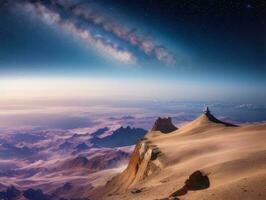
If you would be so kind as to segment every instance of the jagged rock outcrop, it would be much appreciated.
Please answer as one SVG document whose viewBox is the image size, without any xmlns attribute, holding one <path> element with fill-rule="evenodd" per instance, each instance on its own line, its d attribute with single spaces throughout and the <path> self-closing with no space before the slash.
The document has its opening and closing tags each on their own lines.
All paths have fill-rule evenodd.
<svg viewBox="0 0 266 200">
<path fill-rule="evenodd" d="M 218 119 L 214 116 L 212 115 L 208 107 L 206 107 L 204 111 L 203 110 L 204 114 L 208 120 L 215 123 L 222 124 L 226 126 L 233 126 L 235 127 L 238 126 L 230 123 L 224 122 Z"/>
<path fill-rule="evenodd" d="M 181 196 L 186 194 L 191 190 L 200 190 L 205 189 L 209 187 L 210 187 L 210 181 L 207 175 L 203 173 L 204 172 L 198 170 L 191 174 L 187 180 L 185 181 L 185 185 L 181 188 L 172 194 L 171 197 Z"/>
<path fill-rule="evenodd" d="M 197 170 L 199 171 L 196 171 L 189 176 L 189 177 L 185 182 L 185 184 L 189 191 L 190 190 L 196 190 L 205 189 L 209 187 L 210 186 L 210 182 L 208 177 L 204 172 Z"/>
<path fill-rule="evenodd" d="M 156 172 L 160 171 L 164 167 L 165 163 L 164 160 L 164 156 L 156 145 L 152 144 L 149 140 L 149 136 L 147 135 L 137 143 L 133 152 L 131 158 L 127 167 L 122 173 L 114 177 L 106 183 L 104 188 L 106 193 L 110 195 L 116 194 L 118 192 L 123 191 L 134 186 L 136 184 L 150 176 Z M 159 131 L 163 133 L 169 133 L 178 129 L 171 123 L 171 118 L 158 118 L 155 123 L 151 131 Z"/>
<path fill-rule="evenodd" d="M 107 183 L 105 187 L 107 193 L 111 195 L 117 192 L 125 190 L 133 186 L 140 181 L 144 179 L 162 168 L 163 168 L 163 162 L 161 159 L 161 155 L 162 157 L 160 150 L 155 146 L 151 144 L 150 144 L 148 140 L 144 138 L 136 145 L 131 157 L 131 158 L 127 167 L 122 173 L 116 176 L 109 181 Z"/>
<path fill-rule="evenodd" d="M 177 127 L 174 126 L 170 117 L 166 118 L 161 118 L 159 117 L 155 122 L 152 129 L 150 130 L 153 131 L 159 131 L 163 133 L 169 133 L 174 131 L 177 130 Z"/>
</svg>

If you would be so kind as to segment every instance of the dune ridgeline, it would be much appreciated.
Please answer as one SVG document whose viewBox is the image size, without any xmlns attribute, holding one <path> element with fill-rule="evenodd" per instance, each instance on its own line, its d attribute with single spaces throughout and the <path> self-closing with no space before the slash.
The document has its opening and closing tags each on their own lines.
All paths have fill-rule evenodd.
<svg viewBox="0 0 266 200">
<path fill-rule="evenodd" d="M 239 126 L 219 120 L 211 114 L 208 107 L 201 116 L 180 128 L 175 127 L 172 123 L 170 118 L 158 118 L 153 127 L 136 145 L 133 153 L 127 167 L 123 172 L 109 180 L 104 186 L 96 188 L 89 195 L 91 200 L 168 200 L 172 199 L 205 200 L 258 200 L 266 199 L 266 123 Z"/>
</svg>

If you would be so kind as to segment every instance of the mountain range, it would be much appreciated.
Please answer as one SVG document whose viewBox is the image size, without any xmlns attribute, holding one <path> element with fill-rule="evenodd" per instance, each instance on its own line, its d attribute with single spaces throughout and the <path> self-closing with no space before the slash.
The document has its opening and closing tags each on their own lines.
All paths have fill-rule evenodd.
<svg viewBox="0 0 266 200">
<path fill-rule="evenodd" d="M 138 140 L 142 138 L 147 132 L 147 131 L 141 128 L 132 128 L 128 126 L 126 127 L 121 127 L 113 132 L 112 134 L 103 138 L 100 138 L 97 136 L 90 139 L 90 142 L 99 147 L 113 148 L 118 147 L 128 146 L 136 144 Z"/>
</svg>

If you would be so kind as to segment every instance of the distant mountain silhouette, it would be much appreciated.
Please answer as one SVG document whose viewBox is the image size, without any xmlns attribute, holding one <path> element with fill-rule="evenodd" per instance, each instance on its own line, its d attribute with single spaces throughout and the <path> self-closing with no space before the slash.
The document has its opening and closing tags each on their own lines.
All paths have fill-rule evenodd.
<svg viewBox="0 0 266 200">
<path fill-rule="evenodd" d="M 74 148 L 78 151 L 80 151 L 89 149 L 89 146 L 84 142 L 79 144 Z"/>
<path fill-rule="evenodd" d="M 89 161 L 86 157 L 82 156 L 79 156 L 75 158 L 67 161 L 68 162 L 64 163 L 64 167 L 68 169 L 79 168 L 88 168 L 89 166 Z"/>
<path fill-rule="evenodd" d="M 103 127 L 105 128 L 100 128 L 94 132 L 90 133 L 82 134 L 77 134 L 77 133 L 73 135 L 73 136 L 68 139 L 71 140 L 72 140 L 76 138 L 80 138 L 90 136 L 99 136 L 103 134 L 104 133 L 110 129 L 107 127 Z"/>
<path fill-rule="evenodd" d="M 103 128 L 101 128 L 94 132 L 89 135 L 94 136 L 99 136 L 103 134 L 104 133 L 110 129 L 106 127 Z"/>
<path fill-rule="evenodd" d="M 63 169 L 71 169 L 84 168 L 96 171 L 105 169 L 112 168 L 119 166 L 120 164 L 124 164 L 128 161 L 129 155 L 129 154 L 120 150 L 105 150 L 107 151 L 97 155 L 91 157 L 79 156 L 73 159 L 70 159 L 63 163 L 60 168 Z"/>
<path fill-rule="evenodd" d="M 18 189 L 13 186 L 8 187 L 6 190 L 0 192 L 0 199 L 3 200 L 14 200 L 19 198 L 21 193 Z"/>
<path fill-rule="evenodd" d="M 8 158 L 12 157 L 19 158 L 23 157 L 23 158 L 32 156 L 36 153 L 37 153 L 36 149 L 27 147 L 27 146 L 18 147 L 10 143 L 5 143 L 7 142 L 0 144 L 0 158 Z"/>
<path fill-rule="evenodd" d="M 62 150 L 67 150 L 71 148 L 72 148 L 72 147 L 74 144 L 70 142 L 66 141 L 65 142 L 59 145 L 59 149 Z"/>
<path fill-rule="evenodd" d="M 29 189 L 25 191 L 24 190 L 23 196 L 29 200 L 49 200 L 53 199 L 51 198 L 47 195 L 46 195 L 42 192 L 43 191 L 39 189 L 35 190 L 33 189 Z"/>
<path fill-rule="evenodd" d="M 113 134 L 103 138 L 95 137 L 90 140 L 94 145 L 101 147 L 107 147 L 109 148 L 126 146 L 133 145 L 147 133 L 147 130 L 146 130 L 139 128 L 132 128 L 128 126 L 129 127 L 123 128 L 125 127 L 120 127 L 120 128 L 113 132 Z"/>
<path fill-rule="evenodd" d="M 114 168 L 120 166 L 120 164 L 126 164 L 129 158 L 129 154 L 125 152 L 118 150 L 114 150 L 116 151 L 109 151 L 101 155 L 96 156 L 90 159 L 89 158 L 89 163 L 88 165 L 89 169 L 97 170 L 101 170 L 110 168 Z"/>
</svg>

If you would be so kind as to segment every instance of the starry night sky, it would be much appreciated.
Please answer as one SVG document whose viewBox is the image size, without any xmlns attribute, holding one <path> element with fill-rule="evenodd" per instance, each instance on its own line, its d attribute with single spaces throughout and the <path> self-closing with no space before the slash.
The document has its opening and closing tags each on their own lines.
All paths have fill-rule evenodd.
<svg viewBox="0 0 266 200">
<path fill-rule="evenodd" d="M 0 3 L 0 75 L 6 78 L 22 76 L 39 77 L 57 76 L 94 77 L 113 79 L 123 78 L 133 80 L 153 80 L 159 83 L 172 81 L 173 84 L 181 81 L 193 84 L 204 83 L 210 85 L 218 85 L 224 89 L 231 88 L 242 90 L 243 85 L 252 90 L 256 88 L 261 94 L 266 82 L 266 1 L 246 0 L 241 1 L 221 0 L 216 1 L 208 0 L 100 0 L 95 1 L 85 0 L 35 0 L 13 1 L 5 0 Z"/>
</svg>

